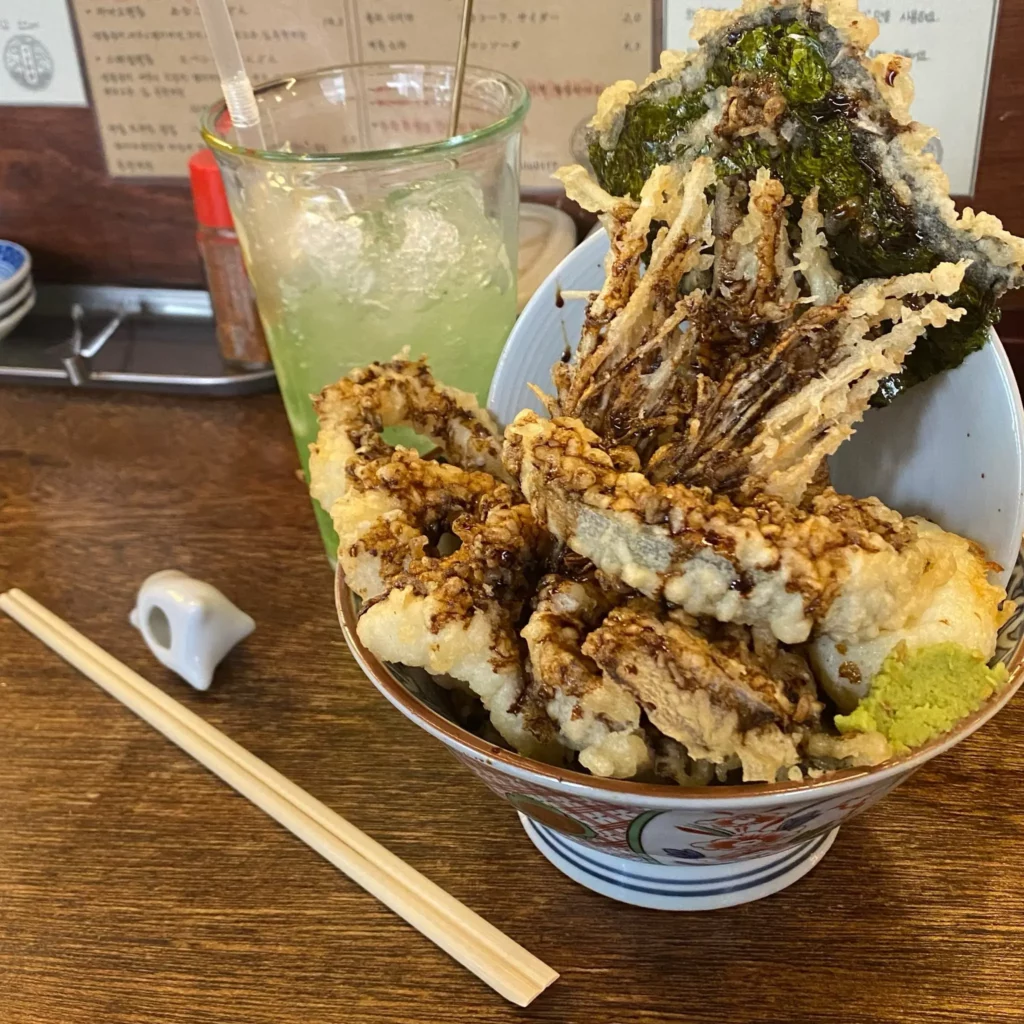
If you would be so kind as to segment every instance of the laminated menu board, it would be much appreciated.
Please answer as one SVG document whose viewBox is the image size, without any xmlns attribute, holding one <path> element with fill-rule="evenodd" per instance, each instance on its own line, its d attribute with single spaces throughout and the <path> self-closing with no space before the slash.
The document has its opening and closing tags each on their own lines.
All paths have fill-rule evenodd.
<svg viewBox="0 0 1024 1024">
<path fill-rule="evenodd" d="M 947 174 L 954 194 L 969 195 L 974 192 L 999 0 L 861 0 L 860 9 L 877 20 L 880 34 L 870 53 L 889 52 L 911 57 L 916 96 L 911 112 L 915 118 L 936 128 L 940 136 L 933 144 Z M 665 46 L 681 50 L 695 45 L 689 38 L 693 17 L 700 8 L 730 9 L 738 6 L 738 0 L 665 0 L 664 17 Z"/>
<path fill-rule="evenodd" d="M 201 144 L 197 128 L 199 113 L 219 96 L 218 80 L 196 3 L 147 0 L 128 2 L 72 0 L 88 78 L 110 174 L 120 177 L 184 177 L 188 157 Z M 591 114 L 602 87 L 620 78 L 642 78 L 652 66 L 651 0 L 475 0 L 469 62 L 509 73 L 527 84 L 533 100 L 523 137 L 523 186 L 549 186 L 551 172 L 570 159 L 569 138 L 578 121 Z M 331 64 L 368 61 L 455 60 L 463 0 L 240 0 L 229 5 L 247 68 L 254 83 Z"/>
</svg>

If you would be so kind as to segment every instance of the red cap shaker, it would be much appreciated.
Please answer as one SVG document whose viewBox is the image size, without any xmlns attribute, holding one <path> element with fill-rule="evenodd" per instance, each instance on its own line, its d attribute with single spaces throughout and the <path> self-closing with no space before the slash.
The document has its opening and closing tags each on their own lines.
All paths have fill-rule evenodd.
<svg viewBox="0 0 1024 1024">
<path fill-rule="evenodd" d="M 222 357 L 230 364 L 247 369 L 269 366 L 270 358 L 250 282 L 248 278 L 221 174 L 212 152 L 205 148 L 193 155 L 188 162 L 193 201 L 198 226 L 196 241 L 203 263 L 216 323 L 216 331 Z"/>
<path fill-rule="evenodd" d="M 222 177 L 213 153 L 206 147 L 193 154 L 189 161 L 189 174 L 194 208 L 197 222 L 201 225 L 207 227 L 234 230 L 234 225 Z"/>
</svg>

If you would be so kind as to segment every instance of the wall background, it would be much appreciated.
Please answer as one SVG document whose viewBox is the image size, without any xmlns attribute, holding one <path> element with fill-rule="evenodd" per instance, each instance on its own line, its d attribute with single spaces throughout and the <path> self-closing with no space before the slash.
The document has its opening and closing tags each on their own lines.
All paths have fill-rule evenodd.
<svg viewBox="0 0 1024 1024">
<path fill-rule="evenodd" d="M 0 107 L 0 235 L 21 241 L 33 251 L 38 281 L 197 286 L 203 281 L 193 239 L 193 216 L 187 182 L 152 183 L 143 179 L 114 179 L 108 175 L 94 111 L 90 108 L 22 107 Z M 1024 0 L 1001 0 L 976 190 L 970 202 L 999 216 L 1011 231 L 1024 233 Z M 661 14 L 659 0 L 653 0 L 651 61 L 660 50 Z M 1024 309 L 1024 296 L 1011 296 L 1006 305 Z M 560 0 L 584 8 L 589 0 Z M 550 193 L 547 201 L 565 201 Z"/>
</svg>

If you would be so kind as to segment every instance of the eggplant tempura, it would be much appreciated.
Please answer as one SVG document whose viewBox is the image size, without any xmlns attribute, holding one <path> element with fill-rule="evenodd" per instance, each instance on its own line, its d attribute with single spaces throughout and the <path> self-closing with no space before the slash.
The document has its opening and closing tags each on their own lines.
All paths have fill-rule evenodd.
<svg viewBox="0 0 1024 1024">
<path fill-rule="evenodd" d="M 701 50 L 663 58 L 663 69 L 640 89 L 619 83 L 600 102 L 590 146 L 598 183 L 579 165 L 558 173 L 570 197 L 601 216 L 611 242 L 603 286 L 591 295 L 577 352 L 553 368 L 554 394 L 543 398 L 549 417 L 522 411 L 502 437 L 472 397 L 434 381 L 424 363 L 401 358 L 357 371 L 324 390 L 318 401 L 320 433 L 310 459 L 311 492 L 333 516 L 345 580 L 362 601 L 358 637 L 379 658 L 428 670 L 441 685 L 477 698 L 503 741 L 526 755 L 604 776 L 704 785 L 714 781 L 795 779 L 844 767 L 879 763 L 950 728 L 1005 682 L 1005 669 L 986 667 L 1012 603 L 987 579 L 992 566 L 974 543 L 872 500 L 840 496 L 829 485 L 826 459 L 849 437 L 870 403 L 923 373 L 906 362 L 925 346 L 931 366 L 953 365 L 975 342 L 964 340 L 990 321 L 995 294 L 1018 283 L 1024 246 L 985 214 L 955 216 L 936 164 L 921 148 L 929 133 L 909 120 L 907 61 L 864 56 L 871 22 L 842 0 L 749 0 L 738 14 L 705 13 L 698 21 Z M 402 423 L 437 443 L 445 462 L 385 443 L 380 430 Z M 841 225 L 836 198 L 840 174 L 862 187 Z M 910 232 L 921 252 L 896 258 Z"/>
</svg>

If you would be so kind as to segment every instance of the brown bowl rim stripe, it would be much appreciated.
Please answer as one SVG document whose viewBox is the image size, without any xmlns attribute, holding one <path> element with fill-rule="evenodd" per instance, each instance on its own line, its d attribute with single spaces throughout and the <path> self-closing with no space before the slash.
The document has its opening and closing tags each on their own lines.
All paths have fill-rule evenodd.
<svg viewBox="0 0 1024 1024">
<path fill-rule="evenodd" d="M 458 747 L 467 748 L 486 762 L 497 762 L 519 771 L 539 776 L 554 784 L 572 784 L 619 795 L 650 799 L 721 800 L 748 799 L 829 789 L 841 783 L 867 779 L 912 761 L 919 765 L 953 746 L 1000 711 L 1014 695 L 1024 679 L 1024 634 L 1014 649 L 1007 666 L 1009 674 L 1008 684 L 949 732 L 906 754 L 870 767 L 843 769 L 818 779 L 795 782 L 751 783 L 723 786 L 687 787 L 604 778 L 569 769 L 560 769 L 490 743 L 443 717 L 410 693 L 377 657 L 362 644 L 357 635 L 357 616 L 352 593 L 345 582 L 342 570 L 338 566 L 335 576 L 335 597 L 337 613 L 346 641 L 365 669 L 369 668 L 373 682 L 414 719 L 424 721 Z"/>
</svg>

